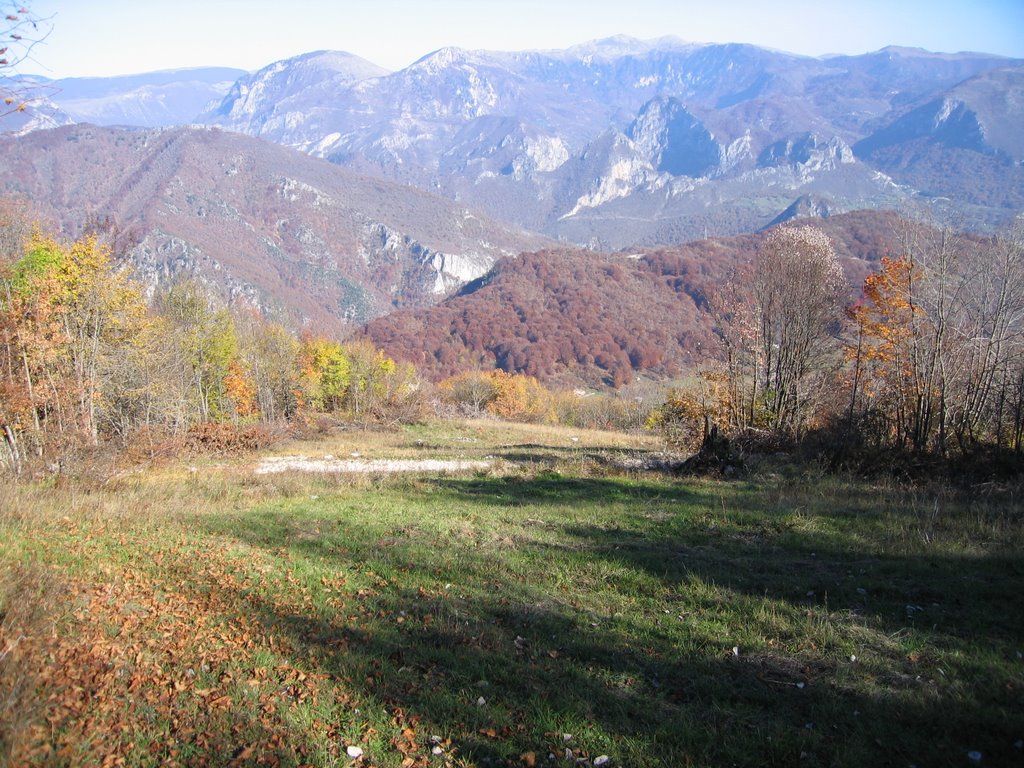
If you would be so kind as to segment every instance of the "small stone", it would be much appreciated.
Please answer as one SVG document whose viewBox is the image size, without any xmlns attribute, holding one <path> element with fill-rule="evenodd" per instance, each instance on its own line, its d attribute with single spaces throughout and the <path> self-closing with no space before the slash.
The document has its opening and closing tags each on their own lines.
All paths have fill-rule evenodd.
<svg viewBox="0 0 1024 768">
<path fill-rule="evenodd" d="M 802 689 L 805 687 L 805 683 L 803 682 L 800 682 L 796 683 L 796 688 L 801 689 Z"/>
<path fill-rule="evenodd" d="M 481 707 L 487 704 L 486 699 L 482 696 L 481 696 L 477 699 L 476 703 L 478 707 L 479 706 Z"/>
<path fill-rule="evenodd" d="M 434 755 L 438 756 L 443 754 L 444 752 L 443 748 L 440 746 L 434 746 L 431 751 Z"/>
<path fill-rule="evenodd" d="M 347 746 L 346 752 L 349 757 L 353 759 L 360 759 L 363 755 L 363 751 L 360 747 L 356 746 Z"/>
<path fill-rule="evenodd" d="M 857 656 L 855 655 L 851 655 L 849 658 L 851 663 L 856 663 L 857 661 Z"/>
<path fill-rule="evenodd" d="M 572 740 L 573 738 L 573 734 L 565 733 L 563 735 L 563 740 L 567 742 Z"/>
<path fill-rule="evenodd" d="M 610 761 L 610 758 L 606 755 L 601 755 L 594 759 L 593 764 L 596 767 L 607 765 Z"/>
<path fill-rule="evenodd" d="M 734 657 L 738 657 L 740 655 L 740 651 L 738 646 L 734 646 L 732 649 L 732 653 Z"/>
</svg>

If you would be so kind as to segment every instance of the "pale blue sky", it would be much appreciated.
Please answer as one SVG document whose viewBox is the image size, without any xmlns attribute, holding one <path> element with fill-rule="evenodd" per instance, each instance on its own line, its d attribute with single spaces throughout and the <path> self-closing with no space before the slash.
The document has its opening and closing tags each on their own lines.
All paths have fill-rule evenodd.
<svg viewBox="0 0 1024 768">
<path fill-rule="evenodd" d="M 711 2 L 680 0 L 371 0 L 361 2 L 321 0 L 32 0 L 33 11 L 52 18 L 52 34 L 19 70 L 53 77 L 122 74 L 191 66 L 218 65 L 255 69 L 279 59 L 317 49 L 347 50 L 390 69 L 402 68 L 426 53 L 446 45 L 490 49 L 562 48 L 588 40 L 621 33 L 645 39 L 671 34 L 692 42 L 746 42 L 808 55 L 869 52 L 891 44 L 948 52 L 975 50 L 1024 58 L 1024 0 L 719 0 Z"/>
</svg>

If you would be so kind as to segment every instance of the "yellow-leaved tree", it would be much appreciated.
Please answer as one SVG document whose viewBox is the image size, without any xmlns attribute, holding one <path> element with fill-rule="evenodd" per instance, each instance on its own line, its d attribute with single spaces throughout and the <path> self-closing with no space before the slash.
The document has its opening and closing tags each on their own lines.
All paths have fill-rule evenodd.
<svg viewBox="0 0 1024 768">
<path fill-rule="evenodd" d="M 29 450 L 40 456 L 49 443 L 61 447 L 74 439 L 96 444 L 105 408 L 115 399 L 113 390 L 124 351 L 135 342 L 145 321 L 146 311 L 142 296 L 123 271 L 114 268 L 109 251 L 92 236 L 65 245 L 37 231 L 30 236 L 24 255 L 5 267 L 0 283 L 0 326 L 2 330 L 2 363 L 4 367 L 4 431 L 12 456 L 19 456 L 22 449 L 10 445 L 27 439 Z"/>
</svg>

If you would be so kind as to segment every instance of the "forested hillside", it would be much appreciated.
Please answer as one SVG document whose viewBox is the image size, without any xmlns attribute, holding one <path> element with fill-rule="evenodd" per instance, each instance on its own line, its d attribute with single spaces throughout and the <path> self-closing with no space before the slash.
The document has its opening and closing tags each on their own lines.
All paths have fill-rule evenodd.
<svg viewBox="0 0 1024 768">
<path fill-rule="evenodd" d="M 765 235 L 759 234 L 699 241 L 632 254 L 596 254 L 575 249 L 549 250 L 501 260 L 489 274 L 433 308 L 396 312 L 368 324 L 362 333 L 397 359 L 410 361 L 431 378 L 440 379 L 468 369 L 499 369 L 530 374 L 548 382 L 581 383 L 597 386 L 620 386 L 641 372 L 663 378 L 674 377 L 720 355 L 707 295 L 752 261 Z M 830 235 L 849 281 L 850 299 L 880 257 L 897 251 L 898 218 L 894 214 L 863 212 L 813 222 Z"/>
</svg>

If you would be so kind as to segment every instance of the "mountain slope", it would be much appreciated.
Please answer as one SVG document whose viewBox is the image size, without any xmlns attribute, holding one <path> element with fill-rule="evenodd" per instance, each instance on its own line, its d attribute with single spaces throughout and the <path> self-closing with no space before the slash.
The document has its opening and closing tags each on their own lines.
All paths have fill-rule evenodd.
<svg viewBox="0 0 1024 768">
<path fill-rule="evenodd" d="M 521 371 L 556 383 L 618 386 L 636 375 L 674 376 L 693 367 L 694 361 L 718 354 L 706 300 L 717 284 L 756 253 L 764 235 L 749 235 L 692 242 L 633 255 L 602 254 L 570 249 L 550 250 L 499 261 L 491 272 L 433 308 L 402 310 L 370 322 L 362 333 L 394 357 L 413 362 L 426 374 L 437 380 L 471 368 Z M 896 251 L 897 217 L 885 212 L 859 212 L 811 222 L 830 235 L 851 285 L 851 294 L 882 255 Z"/>
<path fill-rule="evenodd" d="M 997 69 L 969 79 L 925 102 L 911 108 L 855 145 L 855 154 L 874 164 L 896 179 L 933 196 L 946 196 L 979 205 L 1019 209 L 1024 206 L 1024 139 L 1019 128 L 1024 122 L 1024 67 Z"/>
<path fill-rule="evenodd" d="M 69 234 L 77 234 L 88 220 L 111 220 L 133 233 L 135 243 L 128 255 L 142 278 L 153 287 L 178 275 L 194 275 L 231 297 L 318 327 L 339 331 L 384 313 L 397 305 L 424 306 L 486 271 L 497 258 L 543 245 L 541 239 L 498 225 L 436 196 L 358 174 L 261 140 L 211 129 L 121 130 L 80 125 L 15 137 L 0 137 L 0 176 L 3 192 L 22 195 L 34 201 Z"/>
<path fill-rule="evenodd" d="M 345 82 L 309 79 L 303 57 L 279 62 L 249 79 L 245 95 L 235 89 L 207 119 L 215 124 L 272 139 L 350 167 L 468 201 L 503 220 L 573 242 L 604 247 L 623 247 L 633 243 L 676 242 L 705 233 L 728 234 L 759 229 L 784 213 L 801 195 L 825 198 L 833 211 L 902 205 L 918 197 L 919 175 L 894 174 L 901 164 L 883 154 L 855 153 L 849 148 L 887 126 L 911 106 L 936 99 L 964 81 L 1021 62 L 983 54 L 939 54 L 891 47 L 871 54 L 816 59 L 744 45 L 689 44 L 670 38 L 646 42 L 618 36 L 559 51 L 497 52 L 444 48 L 393 74 L 365 71 Z M 991 222 L 1000 219 L 1022 189 L 1015 176 L 998 186 L 972 180 L 970 156 L 961 175 L 969 211 Z M 912 153 L 920 154 L 909 139 L 898 146 Z M 325 81 L 332 97 L 326 105 Z M 935 195 L 924 187 L 926 201 Z"/>
</svg>

